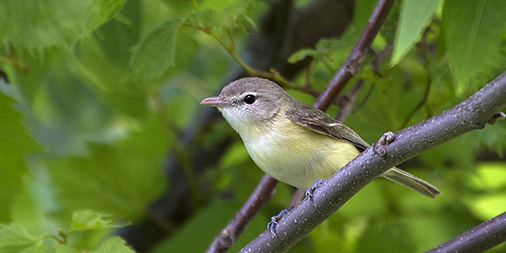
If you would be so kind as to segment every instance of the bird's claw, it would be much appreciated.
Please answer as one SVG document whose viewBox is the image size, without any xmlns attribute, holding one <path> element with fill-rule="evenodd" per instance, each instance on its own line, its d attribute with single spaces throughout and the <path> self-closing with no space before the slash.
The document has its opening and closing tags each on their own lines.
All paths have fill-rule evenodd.
<svg viewBox="0 0 506 253">
<path fill-rule="evenodd" d="M 291 210 L 295 207 L 290 207 L 290 208 L 282 210 L 278 215 L 274 216 L 271 217 L 271 223 L 270 221 L 267 225 L 267 227 L 271 234 L 275 237 L 277 237 L 276 230 L 277 222 Z"/>
<path fill-rule="evenodd" d="M 313 201 L 314 200 L 313 195 L 313 194 L 317 188 L 321 186 L 327 180 L 321 179 L 316 179 L 314 183 L 310 188 L 306 190 L 305 195 L 309 202 L 311 206 L 315 207 L 315 205 Z"/>
<path fill-rule="evenodd" d="M 373 145 L 373 151 L 383 157 L 384 156 L 386 155 L 386 146 L 394 141 L 395 137 L 395 135 L 394 133 L 389 131 L 389 132 L 384 133 L 382 137 L 380 138 L 378 142 Z"/>
</svg>

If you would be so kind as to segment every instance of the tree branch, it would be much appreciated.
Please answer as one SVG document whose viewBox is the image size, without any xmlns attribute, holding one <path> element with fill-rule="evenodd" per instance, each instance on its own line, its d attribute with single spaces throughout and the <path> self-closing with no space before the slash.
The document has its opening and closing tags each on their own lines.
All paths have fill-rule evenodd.
<svg viewBox="0 0 506 253">
<path fill-rule="evenodd" d="M 307 201 L 302 202 L 280 220 L 277 227 L 277 238 L 273 237 L 267 230 L 244 248 L 240 252 L 283 252 L 289 249 L 335 212 L 354 195 L 374 179 L 392 167 L 441 144 L 473 130 L 482 128 L 506 106 L 506 71 L 462 103 L 437 115 L 419 123 L 397 132 L 394 141 L 381 147 L 387 152 L 382 157 L 374 151 L 381 145 L 377 142 L 367 149 L 327 180 L 314 194 L 313 206 Z M 505 236 L 500 240 L 506 240 Z"/>
<path fill-rule="evenodd" d="M 279 182 L 266 174 L 248 200 L 230 223 L 218 234 L 210 247 L 206 252 L 226 252 L 235 242 L 245 228 L 256 215 L 259 210 L 270 200 L 278 183 Z"/>
<path fill-rule="evenodd" d="M 353 76 L 359 72 L 362 66 L 367 53 L 386 18 L 395 0 L 380 0 L 377 5 L 370 19 L 357 43 L 341 68 L 335 75 L 330 83 L 324 91 L 318 98 L 314 104 L 315 107 L 325 112 L 331 104 L 333 100 L 342 90 Z"/>
<path fill-rule="evenodd" d="M 465 253 L 470 252 L 468 253 L 482 252 L 500 244 L 506 240 L 506 212 L 505 212 L 481 224 L 442 244 L 435 248 L 426 252 L 429 253 L 454 252 Z"/>
</svg>

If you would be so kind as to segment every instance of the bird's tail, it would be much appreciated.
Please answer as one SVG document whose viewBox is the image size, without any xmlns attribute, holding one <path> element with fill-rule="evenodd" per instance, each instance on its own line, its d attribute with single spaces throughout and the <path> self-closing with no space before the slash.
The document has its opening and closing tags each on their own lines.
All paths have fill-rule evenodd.
<svg viewBox="0 0 506 253">
<path fill-rule="evenodd" d="M 407 187 L 424 195 L 429 197 L 434 198 L 442 192 L 434 186 L 429 183 L 402 170 L 395 167 L 393 167 L 381 175 L 383 177 Z"/>
</svg>

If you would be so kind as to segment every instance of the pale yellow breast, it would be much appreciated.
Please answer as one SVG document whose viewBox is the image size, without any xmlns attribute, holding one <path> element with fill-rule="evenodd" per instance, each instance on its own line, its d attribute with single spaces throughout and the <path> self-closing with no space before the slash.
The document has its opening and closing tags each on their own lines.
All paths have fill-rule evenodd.
<svg viewBox="0 0 506 253">
<path fill-rule="evenodd" d="M 321 178 L 326 179 L 359 154 L 359 151 L 350 143 L 346 141 L 333 138 L 314 132 L 304 127 L 297 125 L 285 118 L 284 120 L 277 121 L 274 128 L 279 129 L 274 131 L 272 126 L 268 127 L 256 127 L 244 132 L 240 134 L 253 161 L 267 174 L 278 180 L 299 188 L 306 189 L 313 185 L 315 180 Z"/>
</svg>

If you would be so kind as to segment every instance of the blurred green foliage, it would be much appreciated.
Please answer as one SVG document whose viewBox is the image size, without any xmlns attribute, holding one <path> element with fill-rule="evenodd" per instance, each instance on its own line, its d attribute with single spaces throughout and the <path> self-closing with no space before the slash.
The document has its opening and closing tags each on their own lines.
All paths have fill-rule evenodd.
<svg viewBox="0 0 506 253">
<path fill-rule="evenodd" d="M 164 167 L 168 153 L 174 153 L 186 171 L 186 180 L 190 181 L 195 211 L 181 226 L 169 228 L 173 235 L 153 247 L 153 252 L 202 252 L 240 208 L 263 175 L 250 159 L 238 136 L 222 121 L 215 122 L 199 135 L 194 145 L 184 145 L 181 131 L 192 128 L 204 109 L 198 104 L 201 99 L 216 94 L 230 75 L 234 58 L 228 54 L 239 53 L 269 7 L 266 1 L 250 1 L 80 0 L 56 0 L 34 1 L 4 0 L 0 2 L 0 70 L 6 73 L 10 84 L 0 81 L 0 252 L 134 252 L 122 239 L 111 234 L 116 228 L 151 218 L 148 205 L 162 195 L 170 184 Z M 371 144 L 387 131 L 395 131 L 423 120 L 457 104 L 502 72 L 506 63 L 505 53 L 506 1 L 433 1 L 422 6 L 416 0 L 405 0 L 396 5 L 376 40 L 362 70 L 351 82 L 345 93 L 359 77 L 366 82 L 358 97 L 356 108 L 345 122 Z M 437 186 L 444 194 L 433 200 L 382 179 L 376 180 L 360 192 L 339 211 L 293 248 L 291 252 L 420 252 L 434 247 L 472 227 L 505 211 L 506 185 L 506 164 L 503 158 L 488 162 L 478 159 L 479 153 L 496 152 L 501 158 L 506 149 L 506 123 L 499 122 L 468 134 L 427 152 L 402 167 Z M 344 62 L 367 22 L 377 1 L 357 1 L 353 23 L 342 37 L 322 39 L 314 48 L 304 48 L 290 57 L 289 62 L 295 63 L 309 56 L 314 59 L 309 76 L 313 88 L 321 92 Z M 293 190 L 285 184 L 280 184 L 274 197 L 248 227 L 231 252 L 237 251 L 263 231 L 269 218 L 288 206 Z M 211 150 L 216 142 L 232 137 L 233 143 L 224 153 L 219 162 L 200 175 L 187 160 L 197 156 L 195 144 Z M 394 54 L 375 67 L 374 57 L 392 45 Z M 316 98 L 299 91 L 289 90 L 292 95 L 308 104 Z M 300 73 L 293 82 L 301 85 L 305 83 L 306 73 Z M 297 8 L 306 8 L 312 1 L 296 1 Z M 505 251 L 503 244 L 489 252 Z M 338 109 L 333 107 L 328 112 L 334 116 Z"/>
</svg>

